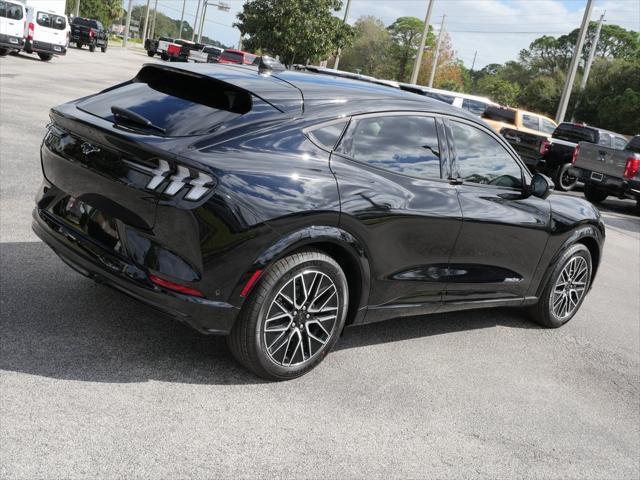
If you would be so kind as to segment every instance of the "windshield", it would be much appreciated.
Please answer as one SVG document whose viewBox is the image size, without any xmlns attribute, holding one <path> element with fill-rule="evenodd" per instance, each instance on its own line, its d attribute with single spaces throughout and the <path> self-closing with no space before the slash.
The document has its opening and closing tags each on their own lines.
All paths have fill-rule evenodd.
<svg viewBox="0 0 640 480">
<path fill-rule="evenodd" d="M 583 141 L 591 143 L 596 143 L 596 130 L 585 126 L 567 123 L 563 123 L 557 127 L 552 136 L 554 138 L 571 142 L 576 143 Z"/>
</svg>

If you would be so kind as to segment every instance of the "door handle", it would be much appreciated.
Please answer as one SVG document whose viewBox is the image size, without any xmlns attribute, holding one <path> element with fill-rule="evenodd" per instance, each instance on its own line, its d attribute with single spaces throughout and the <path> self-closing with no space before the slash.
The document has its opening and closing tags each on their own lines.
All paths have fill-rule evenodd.
<svg viewBox="0 0 640 480">
<path fill-rule="evenodd" d="M 463 179 L 459 178 L 450 178 L 449 180 L 449 184 L 454 185 L 459 185 L 463 184 Z"/>
</svg>

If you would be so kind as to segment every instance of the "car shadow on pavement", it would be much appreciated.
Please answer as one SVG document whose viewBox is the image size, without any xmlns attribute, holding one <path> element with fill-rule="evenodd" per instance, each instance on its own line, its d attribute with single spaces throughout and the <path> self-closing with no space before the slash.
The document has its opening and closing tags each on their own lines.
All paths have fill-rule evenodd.
<svg viewBox="0 0 640 480">
<path fill-rule="evenodd" d="M 237 364 L 231 356 L 223 337 L 202 335 L 189 327 L 109 288 L 82 277 L 68 267 L 43 243 L 0 243 L 1 300 L 0 317 L 0 369 L 59 379 L 97 382 L 120 383 L 156 381 L 202 384 L 251 384 L 264 382 Z M 336 349 L 345 349 L 501 325 L 518 328 L 537 328 L 518 311 L 490 309 L 399 319 L 376 324 L 347 328 Z"/>
</svg>

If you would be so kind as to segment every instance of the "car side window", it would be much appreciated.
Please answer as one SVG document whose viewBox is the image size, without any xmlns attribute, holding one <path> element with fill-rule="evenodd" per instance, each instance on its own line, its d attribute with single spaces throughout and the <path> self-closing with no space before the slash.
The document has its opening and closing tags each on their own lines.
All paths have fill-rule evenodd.
<svg viewBox="0 0 640 480">
<path fill-rule="evenodd" d="M 614 137 L 613 140 L 613 148 L 621 150 L 624 150 L 627 144 L 627 140 L 625 138 L 619 137 Z"/>
<path fill-rule="evenodd" d="M 468 99 L 463 99 L 463 103 L 462 105 L 464 109 L 477 116 L 482 116 L 487 107 L 487 104 L 476 100 Z"/>
<path fill-rule="evenodd" d="M 541 131 L 546 134 L 551 135 L 554 131 L 556 129 L 556 125 L 552 122 L 544 118 L 541 118 Z"/>
<path fill-rule="evenodd" d="M 532 115 L 527 114 L 523 114 L 522 119 L 523 117 L 523 126 L 530 129 L 536 130 L 540 130 L 539 119 L 539 117 Z"/>
<path fill-rule="evenodd" d="M 449 121 L 455 148 L 455 158 L 456 166 L 459 176 L 466 182 L 514 188 L 520 188 L 522 184 L 522 170 L 515 160 L 499 142 L 487 133 L 476 127 L 455 121 Z"/>
<path fill-rule="evenodd" d="M 612 138 L 611 135 L 608 134 L 601 131 L 598 144 L 602 146 L 608 147 L 611 146 L 611 142 Z"/>
<path fill-rule="evenodd" d="M 355 120 L 355 125 L 350 130 L 352 135 L 340 146 L 341 152 L 357 160 L 379 168 L 401 174 L 419 177 L 433 177 L 440 178 L 440 152 L 435 119 L 431 117 L 405 115 L 371 117 Z"/>
<path fill-rule="evenodd" d="M 348 122 L 344 121 L 315 129 L 309 132 L 310 136 L 319 144 L 330 150 L 334 148 L 345 127 Z"/>
</svg>

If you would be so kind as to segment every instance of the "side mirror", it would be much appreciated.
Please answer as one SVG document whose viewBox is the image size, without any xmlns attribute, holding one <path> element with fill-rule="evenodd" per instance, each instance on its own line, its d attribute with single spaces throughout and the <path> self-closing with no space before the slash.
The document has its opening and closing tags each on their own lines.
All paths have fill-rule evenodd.
<svg viewBox="0 0 640 480">
<path fill-rule="evenodd" d="M 555 187 L 554 183 L 550 178 L 545 175 L 539 173 L 535 173 L 532 178 L 529 188 L 530 194 L 536 197 L 543 199 L 547 198 L 550 193 Z"/>
</svg>

